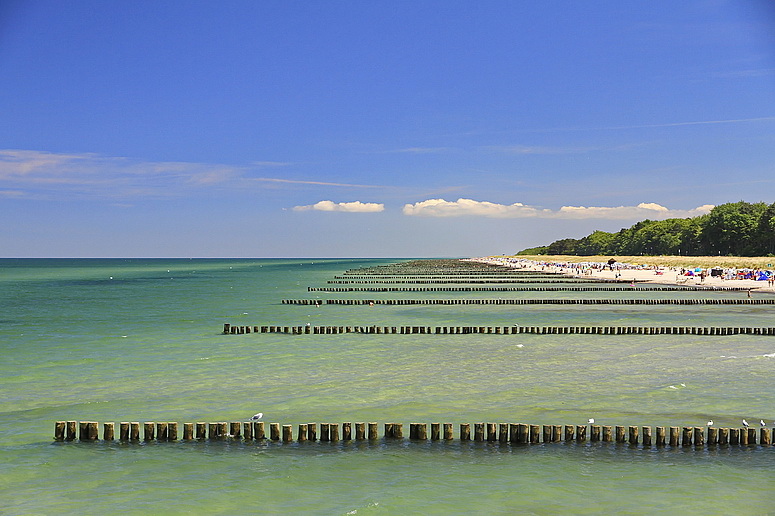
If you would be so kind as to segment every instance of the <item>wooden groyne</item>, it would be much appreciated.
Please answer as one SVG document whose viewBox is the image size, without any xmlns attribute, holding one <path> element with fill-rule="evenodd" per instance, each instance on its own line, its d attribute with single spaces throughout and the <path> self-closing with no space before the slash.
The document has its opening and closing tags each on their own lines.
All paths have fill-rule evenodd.
<svg viewBox="0 0 775 516">
<path fill-rule="evenodd" d="M 260 421 L 204 422 L 186 422 L 181 425 L 177 422 L 120 422 L 117 435 L 115 422 L 75 421 L 56 421 L 54 429 L 54 440 L 58 442 L 76 441 L 91 442 L 100 440 L 99 431 L 102 427 L 102 441 L 141 442 L 163 442 L 212 440 L 271 441 L 284 443 L 357 441 L 404 440 L 404 422 L 384 423 L 380 438 L 378 422 L 311 423 L 283 424 L 274 422 L 266 424 Z M 665 447 L 753 446 L 772 447 L 772 432 L 771 428 L 679 426 L 660 426 L 562 425 L 541 425 L 521 423 L 480 423 L 462 423 L 458 425 L 457 440 L 520 445 L 567 442 L 611 442 L 645 447 Z M 408 438 L 412 441 L 455 441 L 454 424 L 437 422 L 433 423 L 409 423 Z"/>
<path fill-rule="evenodd" d="M 556 278 L 538 279 L 524 279 L 520 278 L 506 279 L 472 279 L 468 280 L 460 279 L 440 279 L 436 280 L 430 279 L 402 280 L 381 280 L 377 279 L 357 280 L 328 280 L 326 284 L 502 284 L 555 283 L 631 283 L 633 280 L 621 279 L 590 279 L 570 277 L 561 279 Z"/>
<path fill-rule="evenodd" d="M 662 291 L 666 292 L 689 291 L 728 291 L 735 292 L 751 290 L 745 287 L 716 287 L 694 286 L 644 286 L 629 287 L 619 286 L 559 286 L 537 287 L 533 286 L 525 287 L 308 287 L 307 292 L 625 292 L 657 292 Z"/>
<path fill-rule="evenodd" d="M 270 333 L 295 335 L 310 334 L 320 335 L 357 333 L 362 334 L 430 334 L 438 335 L 485 334 L 512 335 L 526 334 L 545 335 L 567 334 L 578 335 L 714 335 L 718 336 L 735 335 L 775 335 L 775 327 L 701 327 L 679 326 L 512 326 L 385 326 L 297 326 L 233 325 L 224 322 L 223 334 L 231 334 Z"/>
<path fill-rule="evenodd" d="M 325 300 L 313 299 L 282 300 L 282 304 L 299 305 L 447 305 L 586 305 L 775 305 L 775 297 L 766 299 L 370 299 L 329 299 Z"/>
</svg>

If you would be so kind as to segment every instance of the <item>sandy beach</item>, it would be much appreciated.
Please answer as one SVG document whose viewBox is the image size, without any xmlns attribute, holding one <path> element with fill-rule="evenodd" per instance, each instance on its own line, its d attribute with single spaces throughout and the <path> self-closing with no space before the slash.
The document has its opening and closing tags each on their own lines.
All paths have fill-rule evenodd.
<svg viewBox="0 0 775 516">
<path fill-rule="evenodd" d="M 483 257 L 474 260 L 490 263 L 522 268 L 526 270 L 555 272 L 573 277 L 579 277 L 606 280 L 630 280 L 635 283 L 648 283 L 674 285 L 740 288 L 750 289 L 752 294 L 759 293 L 775 294 L 775 287 L 765 280 L 735 279 L 726 279 L 722 276 L 711 276 L 708 272 L 704 278 L 698 275 L 687 276 L 684 272 L 698 267 L 684 268 L 642 264 L 637 265 L 617 262 L 610 267 L 606 262 L 583 262 L 543 261 L 524 259 L 517 257 Z"/>
</svg>

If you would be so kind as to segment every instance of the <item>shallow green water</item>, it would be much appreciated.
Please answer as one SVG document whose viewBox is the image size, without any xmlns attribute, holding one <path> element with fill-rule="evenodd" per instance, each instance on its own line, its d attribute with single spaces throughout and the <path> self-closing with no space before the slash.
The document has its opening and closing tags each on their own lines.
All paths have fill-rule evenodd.
<svg viewBox="0 0 775 516">
<path fill-rule="evenodd" d="M 775 338 L 762 336 L 432 335 L 221 335 L 222 324 L 313 325 L 660 325 L 775 326 L 775 307 L 707 306 L 337 306 L 281 305 L 281 299 L 340 298 L 645 297 L 742 297 L 742 293 L 521 293 L 327 293 L 306 291 L 353 267 L 387 263 L 391 260 L 286 260 L 0 260 L 0 512 L 14 514 L 87 513 L 162 513 L 459 514 L 654 513 L 723 514 L 772 512 L 775 448 L 648 449 L 605 443 L 512 446 L 489 443 L 434 442 L 314 443 L 52 443 L 55 420 L 134 421 L 236 421 L 262 410 L 265 421 L 296 425 L 305 422 L 392 421 L 411 422 L 451 422 L 456 423 L 484 421 L 582 425 L 591 416 L 600 424 L 627 425 L 701 426 L 712 417 L 718 426 L 739 426 L 741 420 L 775 419 L 771 380 L 775 366 Z"/>
</svg>

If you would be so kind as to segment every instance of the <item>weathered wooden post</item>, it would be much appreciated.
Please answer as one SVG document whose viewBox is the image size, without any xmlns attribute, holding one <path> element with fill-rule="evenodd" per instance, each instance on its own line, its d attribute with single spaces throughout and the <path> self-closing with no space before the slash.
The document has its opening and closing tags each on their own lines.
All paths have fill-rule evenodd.
<svg viewBox="0 0 775 516">
<path fill-rule="evenodd" d="M 228 432 L 227 431 L 228 427 L 227 422 L 218 422 L 218 430 L 219 438 L 223 438 L 227 437 Z"/>
<path fill-rule="evenodd" d="M 270 423 L 270 439 L 273 441 L 279 441 L 280 439 L 280 424 L 278 423 Z"/>
<path fill-rule="evenodd" d="M 461 423 L 459 426 L 460 436 L 460 440 L 462 441 L 466 441 L 470 440 L 470 424 L 468 423 Z"/>
<path fill-rule="evenodd" d="M 681 442 L 682 446 L 686 447 L 687 446 L 691 446 L 692 442 L 692 427 L 683 427 L 682 432 L 682 440 Z"/>
<path fill-rule="evenodd" d="M 671 447 L 677 447 L 679 444 L 679 436 L 680 428 L 678 427 L 673 427 L 671 426 L 670 428 L 669 443 Z"/>
<path fill-rule="evenodd" d="M 212 440 L 214 439 L 218 439 L 220 436 L 219 430 L 219 426 L 217 422 L 209 422 L 208 425 L 208 438 Z"/>
<path fill-rule="evenodd" d="M 722 445 L 726 445 L 729 444 L 729 428 L 724 427 L 719 429 L 718 438 L 718 444 Z"/>
<path fill-rule="evenodd" d="M 603 432 L 602 433 L 602 441 L 605 442 L 611 442 L 612 440 L 612 427 L 609 425 L 604 425 L 602 428 Z"/>
<path fill-rule="evenodd" d="M 66 421 L 66 435 L 65 439 L 68 441 L 76 440 L 76 429 L 77 421 Z"/>
<path fill-rule="evenodd" d="M 761 428 L 760 431 L 760 439 L 759 441 L 761 446 L 767 446 L 771 445 L 771 429 L 767 428 Z"/>
<path fill-rule="evenodd" d="M 553 429 L 552 425 L 542 425 L 542 442 L 547 443 L 552 442 L 552 429 Z"/>
<path fill-rule="evenodd" d="M 243 430 L 242 432 L 244 440 L 249 441 L 253 439 L 253 426 L 252 421 L 246 421 L 248 422 L 243 422 Z"/>
<path fill-rule="evenodd" d="M 704 446 L 705 442 L 704 429 L 703 427 L 694 427 L 694 433 L 693 437 L 695 446 Z"/>
<path fill-rule="evenodd" d="M 486 430 L 487 434 L 486 438 L 488 442 L 493 442 L 497 441 L 497 424 L 495 423 L 487 423 L 486 426 Z"/>
<path fill-rule="evenodd" d="M 140 438 L 140 426 L 139 422 L 130 422 L 130 440 L 134 441 L 138 441 Z"/>
<path fill-rule="evenodd" d="M 151 441 L 154 439 L 155 423 L 153 422 L 145 422 L 144 425 L 144 440 L 147 441 Z"/>
<path fill-rule="evenodd" d="M 129 422 L 120 422 L 120 426 L 119 439 L 122 441 L 128 441 L 129 439 Z"/>
<path fill-rule="evenodd" d="M 535 425 L 531 424 L 529 427 L 529 440 L 531 444 L 536 444 L 540 442 L 540 436 L 541 428 L 539 425 Z"/>
<path fill-rule="evenodd" d="M 707 430 L 707 444 L 709 445 L 713 445 L 717 444 L 718 440 L 718 429 L 714 427 L 709 427 Z"/>
<path fill-rule="evenodd" d="M 88 439 L 88 422 L 86 421 L 79 421 L 78 426 L 78 439 L 81 441 L 87 441 Z"/>
<path fill-rule="evenodd" d="M 448 441 L 453 439 L 453 427 L 452 423 L 443 423 L 443 439 Z"/>
<path fill-rule="evenodd" d="M 637 426 L 629 426 L 628 431 L 629 438 L 628 440 L 630 445 L 637 445 L 639 441 L 639 430 Z"/>
<path fill-rule="evenodd" d="M 308 434 L 308 441 L 312 441 L 313 442 L 317 440 L 317 423 L 313 422 L 314 423 L 309 423 L 307 424 Z"/>
<path fill-rule="evenodd" d="M 365 440 L 365 436 L 366 426 L 364 422 L 356 422 L 355 425 L 355 439 L 358 440 Z"/>
<path fill-rule="evenodd" d="M 166 441 L 168 436 L 168 426 L 166 422 L 156 422 L 156 436 L 157 440 L 162 441 Z"/>
<path fill-rule="evenodd" d="M 661 426 L 657 426 L 655 430 L 656 434 L 655 444 L 658 446 L 665 446 L 666 442 L 666 436 L 665 427 Z"/>
<path fill-rule="evenodd" d="M 733 445 L 737 445 L 740 444 L 740 429 L 738 428 L 730 428 L 729 431 L 729 444 Z"/>
<path fill-rule="evenodd" d="M 298 426 L 298 430 L 297 441 L 300 442 L 306 442 L 308 438 L 308 425 L 301 422 Z"/>
<path fill-rule="evenodd" d="M 617 425 L 615 428 L 615 439 L 617 443 L 624 443 L 625 441 L 625 430 L 624 426 Z"/>
<path fill-rule="evenodd" d="M 240 422 L 231 422 L 230 424 L 230 428 L 229 433 L 232 437 L 237 439 L 241 438 L 241 426 L 242 426 Z"/>
<path fill-rule="evenodd" d="M 485 423 L 474 423 L 474 441 L 481 442 L 485 440 Z"/>
<path fill-rule="evenodd" d="M 103 425 L 103 441 L 114 441 L 114 428 L 115 430 L 114 422 L 104 422 Z"/>
<path fill-rule="evenodd" d="M 334 442 L 339 441 L 340 438 L 339 433 L 339 424 L 337 423 L 330 423 L 329 426 L 329 440 Z"/>
<path fill-rule="evenodd" d="M 57 441 L 64 441 L 65 439 L 66 421 L 57 421 L 55 424 L 55 430 L 54 439 Z"/>
<path fill-rule="evenodd" d="M 576 428 L 576 439 L 578 442 L 582 442 L 586 441 L 587 427 L 586 425 L 577 425 Z"/>
<path fill-rule="evenodd" d="M 183 440 L 189 441 L 193 439 L 194 435 L 194 424 L 191 422 L 185 422 L 183 425 Z"/>
<path fill-rule="evenodd" d="M 601 440 L 601 431 L 602 427 L 599 425 L 590 425 L 590 441 L 593 442 L 597 442 Z"/>
<path fill-rule="evenodd" d="M 167 422 L 167 441 L 176 441 L 178 438 L 178 422 Z"/>
<path fill-rule="evenodd" d="M 575 426 L 573 425 L 565 425 L 564 436 L 564 440 L 567 441 L 572 441 L 574 440 L 575 430 Z"/>
<path fill-rule="evenodd" d="M 378 439 L 378 423 L 376 422 L 369 422 L 368 425 L 368 439 L 370 440 L 374 440 Z"/>
<path fill-rule="evenodd" d="M 292 442 L 293 438 L 292 429 L 292 425 L 288 424 L 284 424 L 286 425 L 282 425 L 282 439 L 283 443 L 288 443 Z"/>
<path fill-rule="evenodd" d="M 642 427 L 643 439 L 643 445 L 644 447 L 649 446 L 651 446 L 652 442 L 652 430 L 650 426 L 644 426 Z"/>
<path fill-rule="evenodd" d="M 196 439 L 206 439 L 207 436 L 206 431 L 206 423 L 204 422 L 197 422 L 196 425 Z"/>
<path fill-rule="evenodd" d="M 326 423 L 321 423 L 320 426 L 320 438 L 319 438 L 321 442 L 328 442 L 330 439 L 330 424 Z"/>
<path fill-rule="evenodd" d="M 343 423 L 342 424 L 342 440 L 347 441 L 352 440 L 352 423 L 350 422 L 345 422 Z"/>
<path fill-rule="evenodd" d="M 529 443 L 529 433 L 530 433 L 528 425 L 523 423 L 517 423 L 517 443 Z"/>
<path fill-rule="evenodd" d="M 439 423 L 431 423 L 431 440 L 436 441 L 440 440 L 441 432 L 441 424 Z"/>
<path fill-rule="evenodd" d="M 748 428 L 747 431 L 748 436 L 747 440 L 747 444 L 751 445 L 755 445 L 756 443 L 756 435 L 757 433 L 755 428 Z"/>
</svg>

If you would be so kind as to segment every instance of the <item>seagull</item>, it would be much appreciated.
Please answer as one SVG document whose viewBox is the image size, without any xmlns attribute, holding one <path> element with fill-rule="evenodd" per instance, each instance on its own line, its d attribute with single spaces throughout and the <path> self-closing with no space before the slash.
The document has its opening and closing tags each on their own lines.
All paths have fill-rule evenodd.
<svg viewBox="0 0 775 516">
<path fill-rule="evenodd" d="M 760 424 L 762 427 L 766 427 L 766 424 L 764 420 L 760 420 Z"/>
<path fill-rule="evenodd" d="M 707 422 L 707 426 L 713 426 L 714 423 L 712 419 Z"/>
<path fill-rule="evenodd" d="M 742 423 L 745 427 L 749 427 L 749 423 L 744 419 L 742 419 Z"/>
<path fill-rule="evenodd" d="M 595 419 L 593 418 L 589 418 L 588 420 L 588 424 L 593 424 L 595 423 Z"/>
<path fill-rule="evenodd" d="M 252 420 L 256 421 L 259 420 L 263 417 L 263 413 L 259 412 L 251 417 L 251 421 Z"/>
</svg>

